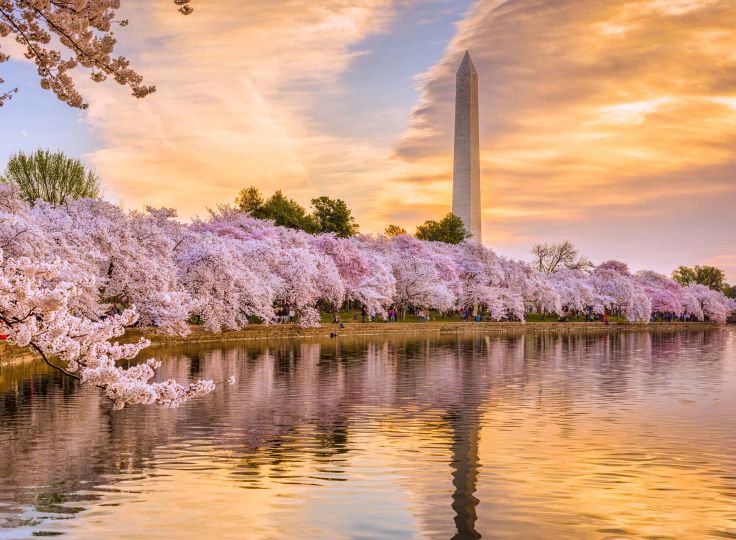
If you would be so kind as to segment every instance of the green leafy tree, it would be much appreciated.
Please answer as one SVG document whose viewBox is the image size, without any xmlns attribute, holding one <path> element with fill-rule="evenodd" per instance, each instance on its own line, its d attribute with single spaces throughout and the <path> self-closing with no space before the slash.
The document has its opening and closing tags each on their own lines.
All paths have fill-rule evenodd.
<svg viewBox="0 0 736 540">
<path fill-rule="evenodd" d="M 329 233 L 334 233 L 339 237 L 346 238 L 354 236 L 358 233 L 359 227 L 346 203 L 340 199 L 332 199 L 326 196 L 322 196 L 311 200 L 311 205 L 313 209 L 312 215 L 318 226 L 320 232 Z"/>
<path fill-rule="evenodd" d="M 406 230 L 398 225 L 391 224 L 386 227 L 384 231 L 384 235 L 390 238 L 401 235 L 405 235 L 408 234 Z"/>
<path fill-rule="evenodd" d="M 263 211 L 265 201 L 259 189 L 254 186 L 250 186 L 241 190 L 235 201 L 236 205 L 240 211 L 248 213 L 255 217 L 260 218 Z"/>
<path fill-rule="evenodd" d="M 725 285 L 722 291 L 725 296 L 729 298 L 732 298 L 736 299 L 736 285 Z"/>
<path fill-rule="evenodd" d="M 300 229 L 313 234 L 319 231 L 319 226 L 315 219 L 307 213 L 305 209 L 295 201 L 287 197 L 279 190 L 265 201 L 262 207 L 261 216 L 255 216 L 271 220 L 277 225 L 295 229 Z"/>
<path fill-rule="evenodd" d="M 692 268 L 684 266 L 680 266 L 672 272 L 672 278 L 683 286 L 687 286 L 691 284 L 696 283 L 696 276 L 695 272 Z"/>
<path fill-rule="evenodd" d="M 472 235 L 465 229 L 462 219 L 453 213 L 449 213 L 439 221 L 429 220 L 423 224 L 418 226 L 415 236 L 421 240 L 436 241 L 453 244 L 458 244 Z"/>
<path fill-rule="evenodd" d="M 70 158 L 61 152 L 51 152 L 47 150 L 38 150 L 28 155 L 22 152 L 12 155 L 3 174 L 0 179 L 3 183 L 12 184 L 18 187 L 24 199 L 32 204 L 38 199 L 54 204 L 63 204 L 67 201 L 82 198 L 99 198 L 101 188 L 99 179 L 93 172 L 87 169 L 79 159 Z"/>
<path fill-rule="evenodd" d="M 685 286 L 695 283 L 705 285 L 714 290 L 722 291 L 726 285 L 724 271 L 716 267 L 710 266 L 699 266 L 697 265 L 691 268 L 683 266 L 678 267 L 672 274 L 674 280 Z"/>
</svg>

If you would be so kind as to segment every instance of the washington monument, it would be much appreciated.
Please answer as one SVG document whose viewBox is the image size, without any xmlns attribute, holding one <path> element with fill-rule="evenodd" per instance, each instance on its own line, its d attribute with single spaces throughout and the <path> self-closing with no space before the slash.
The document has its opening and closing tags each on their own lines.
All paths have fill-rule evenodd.
<svg viewBox="0 0 736 540">
<path fill-rule="evenodd" d="M 468 52 L 466 51 L 456 75 L 455 133 L 454 140 L 453 196 L 452 212 L 461 218 L 466 228 L 472 235 L 473 240 L 482 241 L 481 225 L 479 149 L 478 75 Z"/>
</svg>

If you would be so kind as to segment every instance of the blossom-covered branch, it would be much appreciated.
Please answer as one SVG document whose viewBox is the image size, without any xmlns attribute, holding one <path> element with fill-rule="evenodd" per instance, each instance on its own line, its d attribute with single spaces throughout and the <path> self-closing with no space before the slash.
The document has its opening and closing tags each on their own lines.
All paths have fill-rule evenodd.
<svg viewBox="0 0 736 540">
<path fill-rule="evenodd" d="M 29 347 L 36 351 L 48 365 L 81 382 L 101 388 L 114 403 L 114 409 L 121 409 L 127 404 L 150 404 L 166 407 L 176 407 L 190 399 L 210 392 L 216 387 L 212 381 L 201 380 L 185 386 L 174 381 L 150 382 L 160 364 L 154 358 L 124 369 L 117 362 L 134 359 L 150 342 L 143 338 L 132 344 L 120 344 L 111 340 L 124 334 L 126 327 L 136 322 L 137 316 L 133 308 L 95 320 L 73 314 L 71 305 L 80 292 L 75 285 L 64 279 L 71 268 L 58 259 L 48 262 L 32 261 L 29 257 L 7 258 L 0 250 L 0 329 L 7 337 L 8 342 L 19 347 Z M 51 357 L 65 365 L 52 364 Z M 94 281 L 93 276 L 84 276 L 86 280 Z"/>
<path fill-rule="evenodd" d="M 119 84 L 128 86 L 136 97 L 141 98 L 155 91 L 155 86 L 144 84 L 142 76 L 132 68 L 125 57 L 113 55 L 116 43 L 113 26 L 127 27 L 128 20 L 115 20 L 116 13 L 120 6 L 120 0 L 0 0 L 0 38 L 14 36 L 16 41 L 25 47 L 25 56 L 36 64 L 43 88 L 54 92 L 59 99 L 73 107 L 86 108 L 87 104 L 77 88 L 70 74 L 76 69 L 84 69 L 93 81 L 101 82 L 111 77 Z M 186 15 L 192 12 L 189 0 L 173 0 L 179 12 Z M 17 89 L 0 93 L 0 106 L 11 97 Z M 11 58 L 0 50 L 0 64 Z"/>
</svg>

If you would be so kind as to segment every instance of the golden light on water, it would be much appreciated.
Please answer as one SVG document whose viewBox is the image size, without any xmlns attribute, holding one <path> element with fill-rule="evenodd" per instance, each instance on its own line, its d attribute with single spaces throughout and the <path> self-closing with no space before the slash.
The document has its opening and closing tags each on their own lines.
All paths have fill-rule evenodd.
<svg viewBox="0 0 736 540">
<path fill-rule="evenodd" d="M 0 472 L 5 480 L 0 489 L 0 522 L 14 532 L 60 532 L 70 538 L 127 538 L 134 529 L 138 538 L 241 538 L 245 529 L 249 538 L 342 538 L 360 533 L 367 538 L 519 537 L 524 538 L 708 538 L 736 534 L 733 500 L 736 495 L 735 412 L 736 408 L 736 334 L 728 329 L 696 332 L 436 337 L 358 338 L 312 342 L 255 342 L 160 348 L 155 355 L 164 361 L 162 377 L 215 377 L 235 372 L 239 382 L 176 412 L 132 407 L 112 414 L 97 390 L 61 384 L 31 361 L 9 366 L 0 373 L 6 406 L 0 431 Z"/>
</svg>

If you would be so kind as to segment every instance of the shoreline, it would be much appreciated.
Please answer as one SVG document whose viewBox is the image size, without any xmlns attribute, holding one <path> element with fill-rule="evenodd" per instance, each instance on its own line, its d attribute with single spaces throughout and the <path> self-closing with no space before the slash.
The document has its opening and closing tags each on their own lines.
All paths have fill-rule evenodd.
<svg viewBox="0 0 736 540">
<path fill-rule="evenodd" d="M 191 333 L 186 336 L 174 336 L 147 332 L 137 329 L 130 329 L 123 338 L 123 342 L 145 336 L 152 342 L 152 346 L 165 345 L 277 339 L 294 339 L 362 336 L 386 336 L 415 334 L 448 335 L 489 334 L 494 335 L 528 333 L 549 333 L 560 334 L 583 333 L 604 333 L 614 331 L 633 331 L 644 332 L 710 330 L 725 327 L 714 323 L 675 322 L 671 323 L 656 322 L 647 324 L 627 323 L 612 323 L 608 327 L 599 322 L 533 322 L 524 324 L 516 322 L 430 322 L 369 323 L 353 322 L 344 324 L 344 328 L 340 328 L 335 324 L 325 324 L 317 328 L 302 328 L 292 324 L 253 325 L 237 331 L 225 331 L 217 334 L 206 332 L 201 326 L 191 327 Z"/>
<path fill-rule="evenodd" d="M 493 335 L 548 334 L 552 335 L 597 334 L 616 332 L 648 332 L 711 331 L 735 325 L 720 325 L 713 323 L 684 322 L 639 324 L 633 323 L 612 323 L 608 327 L 598 322 L 531 322 L 523 324 L 516 322 L 465 322 L 457 321 L 433 322 L 366 323 L 357 322 L 345 323 L 345 328 L 340 329 L 334 324 L 326 324 L 317 328 L 301 328 L 292 324 L 253 325 L 237 331 L 227 331 L 217 334 L 207 332 L 200 326 L 191 326 L 191 333 L 184 337 L 160 334 L 135 328 L 129 330 L 118 341 L 122 343 L 130 343 L 144 336 L 151 341 L 151 348 L 205 344 L 248 342 L 272 340 L 329 339 L 337 332 L 337 337 L 368 337 L 407 336 Z M 0 341 L 0 367 L 7 367 L 38 359 L 29 349 L 18 349 Z"/>
</svg>

